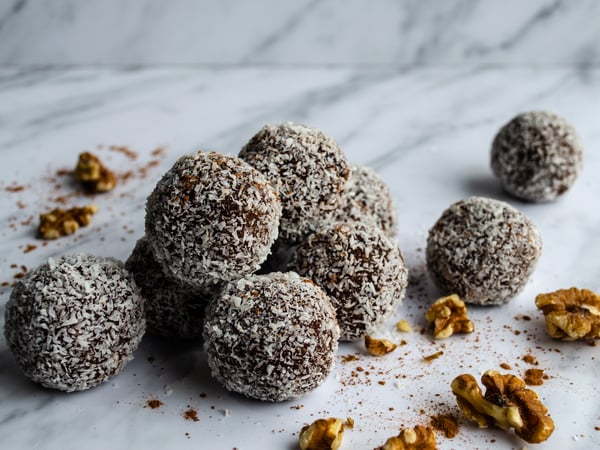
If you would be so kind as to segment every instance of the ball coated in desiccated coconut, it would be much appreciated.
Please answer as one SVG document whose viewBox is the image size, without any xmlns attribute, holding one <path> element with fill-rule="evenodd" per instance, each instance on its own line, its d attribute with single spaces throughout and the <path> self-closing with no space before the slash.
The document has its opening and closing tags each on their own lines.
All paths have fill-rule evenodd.
<svg viewBox="0 0 600 450">
<path fill-rule="evenodd" d="M 239 156 L 263 173 L 276 188 L 282 202 L 283 210 L 280 227 L 280 237 L 293 243 L 300 241 L 325 223 L 332 220 L 341 204 L 343 191 L 345 190 L 350 171 L 349 165 L 342 151 L 333 139 L 315 128 L 292 123 L 284 123 L 276 125 L 267 124 L 240 150 Z"/>
<path fill-rule="evenodd" d="M 544 111 L 533 111 L 518 115 L 500 129 L 493 141 L 491 152 L 491 168 L 507 192 L 517 197 L 534 202 L 551 201 L 569 189 L 575 181 L 583 165 L 583 148 L 575 129 L 561 117 L 553 113 Z"/>
<path fill-rule="evenodd" d="M 453 204 L 445 210 L 429 232 L 426 253 L 428 270 L 435 284 L 444 292 L 457 294 L 467 303 L 486 305 L 493 305 L 506 303 L 522 289 L 533 271 L 541 253 L 542 245 L 540 234 L 531 221 L 522 213 L 505 202 L 482 197 L 472 197 Z"/>
<path fill-rule="evenodd" d="M 220 295 L 213 298 L 207 307 L 204 336 L 210 369 L 213 377 L 228 389 L 254 399 L 276 402 L 296 398 L 314 389 L 324 381 L 332 369 L 338 346 L 339 331 L 333 307 L 328 297 L 317 285 L 293 272 L 281 273 L 276 272 L 266 275 L 252 275 L 228 283 Z"/>
<path fill-rule="evenodd" d="M 139 239 L 132 253 L 125 263 L 125 267 L 130 271 L 140 289 L 145 301 L 145 312 L 147 333 L 170 338 L 195 339 L 201 339 L 204 319 L 204 309 L 215 288 L 211 286 L 208 290 L 204 290 L 191 286 L 164 274 L 162 268 L 155 260 L 146 237 Z"/>
<path fill-rule="evenodd" d="M 393 237 L 396 233 L 397 225 L 396 212 L 394 206 L 390 189 L 377 174 L 374 170 L 368 167 L 359 165 L 353 165 L 347 187 L 344 196 L 342 207 L 339 211 L 335 221 L 339 222 L 356 221 L 370 221 L 385 231 L 389 236 Z"/>
<path fill-rule="evenodd" d="M 165 273 L 188 284 L 202 289 L 209 285 L 239 278 L 258 269 L 269 253 L 271 247 L 277 236 L 282 207 L 275 190 L 263 175 L 241 159 L 216 153 L 199 153 L 182 157 L 174 165 L 162 178 L 148 198 L 146 208 L 146 233 L 155 257 Z"/>
<path fill-rule="evenodd" d="M 77 255 L 66 255 L 53 259 L 35 269 L 17 283 L 6 305 L 4 333 L 9 347 L 26 376 L 44 386 L 70 392 L 94 387 L 120 372 L 132 357 L 144 333 L 145 327 L 143 300 L 131 274 L 124 268 L 122 263 L 113 259 L 81 254 Z"/>
<path fill-rule="evenodd" d="M 332 224 L 313 234 L 297 248 L 289 267 L 301 275 L 311 279 L 325 290 L 332 300 L 341 332 L 341 339 L 351 341 L 361 339 L 381 325 L 401 302 L 404 296 L 407 283 L 407 271 L 402 253 L 397 243 L 385 234 L 380 228 L 368 223 L 353 222 Z"/>
</svg>

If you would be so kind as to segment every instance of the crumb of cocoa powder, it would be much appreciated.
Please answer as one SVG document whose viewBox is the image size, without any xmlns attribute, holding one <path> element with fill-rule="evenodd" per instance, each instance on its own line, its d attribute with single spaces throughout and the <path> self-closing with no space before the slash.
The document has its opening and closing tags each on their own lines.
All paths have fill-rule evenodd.
<svg viewBox="0 0 600 450">
<path fill-rule="evenodd" d="M 423 357 L 423 360 L 427 362 L 430 362 L 438 358 L 443 355 L 443 351 L 439 351 L 429 355 Z"/>
<path fill-rule="evenodd" d="M 158 147 L 150 153 L 152 154 L 150 155 L 155 156 L 159 156 L 164 155 L 165 151 L 165 148 L 163 147 Z"/>
<path fill-rule="evenodd" d="M 437 430 L 443 433 L 445 437 L 450 439 L 455 437 L 458 433 L 459 429 L 459 423 L 456 417 L 452 415 L 448 414 L 440 414 L 435 416 L 431 416 L 431 426 Z"/>
<path fill-rule="evenodd" d="M 507 363 L 501 363 L 500 366 L 502 369 L 506 370 L 510 370 L 513 368 Z"/>
<path fill-rule="evenodd" d="M 147 407 L 153 409 L 157 409 L 164 405 L 165 404 L 161 401 L 157 399 L 151 399 L 147 401 L 145 407 Z"/>
<path fill-rule="evenodd" d="M 522 358 L 522 360 L 529 364 L 534 365 L 538 365 L 539 363 L 536 357 L 533 355 L 529 353 L 530 354 L 525 354 Z"/>
<path fill-rule="evenodd" d="M 346 355 L 342 356 L 342 362 L 345 363 L 346 363 L 359 360 L 359 358 L 355 355 L 354 355 L 348 354 L 350 355 Z"/>
<path fill-rule="evenodd" d="M 183 412 L 182 415 L 186 421 L 187 420 L 196 422 L 200 420 L 199 419 L 197 411 L 193 408 L 190 407 L 190 408 Z"/>
<path fill-rule="evenodd" d="M 23 251 L 23 253 L 28 253 L 38 248 L 37 247 L 37 246 L 33 244 L 28 244 Z"/>
<path fill-rule="evenodd" d="M 128 158 L 132 160 L 133 160 L 137 159 L 138 155 L 138 153 L 130 149 L 130 148 L 126 146 L 110 145 L 112 146 L 108 146 L 109 150 L 120 153 L 124 155 Z"/>
<path fill-rule="evenodd" d="M 24 190 L 25 190 L 25 186 L 21 185 L 13 185 L 5 187 L 5 191 L 12 193 L 20 192 Z"/>
<path fill-rule="evenodd" d="M 549 379 L 549 376 L 544 373 L 545 370 L 532 368 L 525 371 L 524 380 L 527 385 L 536 386 L 542 385 L 545 379 Z"/>
<path fill-rule="evenodd" d="M 17 273 L 13 275 L 13 278 L 16 279 L 20 279 L 26 276 L 28 272 L 28 268 L 24 265 L 21 265 L 20 268 L 20 272 Z M 12 264 L 11 267 L 12 269 Z"/>
<path fill-rule="evenodd" d="M 74 170 L 62 168 L 64 169 L 59 169 L 56 171 L 56 175 L 59 176 L 71 176 L 73 175 L 73 171 Z"/>
</svg>

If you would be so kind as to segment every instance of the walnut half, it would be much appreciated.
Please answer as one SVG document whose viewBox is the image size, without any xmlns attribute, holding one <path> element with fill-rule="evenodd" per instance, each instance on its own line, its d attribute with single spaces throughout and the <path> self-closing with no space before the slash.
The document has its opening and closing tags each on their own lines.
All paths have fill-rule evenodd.
<svg viewBox="0 0 600 450">
<path fill-rule="evenodd" d="M 302 428 L 299 437 L 299 445 L 301 450 L 337 450 L 340 446 L 342 441 L 344 429 L 344 420 L 337 418 L 328 418 L 326 419 L 319 419 L 308 425 Z"/>
<path fill-rule="evenodd" d="M 470 333 L 474 331 L 474 326 L 467 314 L 467 309 L 465 304 L 456 293 L 448 296 L 440 298 L 434 302 L 425 314 L 427 321 L 431 323 L 433 327 L 433 332 L 436 339 L 446 338 L 455 333 Z"/>
<path fill-rule="evenodd" d="M 394 343 L 386 339 L 377 339 L 367 335 L 364 338 L 365 347 L 367 351 L 371 354 L 375 356 L 382 356 L 393 351 L 397 348 L 397 344 Z"/>
<path fill-rule="evenodd" d="M 112 190 L 116 184 L 116 179 L 114 174 L 102 164 L 98 157 L 89 152 L 84 152 L 79 155 L 78 161 L 74 173 L 74 178 L 79 181 L 86 190 L 92 193 L 106 192 Z"/>
<path fill-rule="evenodd" d="M 525 382 L 516 376 L 509 374 L 503 375 L 495 371 L 491 370 L 484 373 L 481 379 L 482 384 L 487 388 L 484 396 L 475 378 L 469 374 L 460 375 L 452 381 L 451 386 L 462 414 L 468 419 L 476 422 L 480 428 L 485 428 L 492 424 L 504 429 L 514 428 L 517 435 L 529 443 L 539 443 L 545 441 L 550 436 L 554 429 L 554 423 L 552 419 L 547 413 L 547 409 L 541 402 L 536 392 L 527 388 Z"/>
<path fill-rule="evenodd" d="M 563 289 L 549 293 L 537 295 L 535 302 L 538 308 L 542 310 L 545 317 L 547 332 L 551 337 L 568 341 L 582 339 L 600 339 L 600 296 L 590 290 L 573 287 L 569 289 Z"/>
<path fill-rule="evenodd" d="M 89 205 L 82 207 L 74 207 L 66 210 L 60 209 L 55 209 L 49 212 L 40 215 L 40 222 L 38 229 L 40 236 L 45 239 L 54 239 L 75 233 L 81 226 L 85 226 L 89 224 L 92 216 L 98 209 L 96 205 Z"/>
<path fill-rule="evenodd" d="M 414 429 L 405 429 L 397 436 L 389 438 L 382 447 L 380 447 L 376 450 L 436 450 L 437 446 L 434 429 L 430 427 L 421 425 L 417 425 Z"/>
</svg>

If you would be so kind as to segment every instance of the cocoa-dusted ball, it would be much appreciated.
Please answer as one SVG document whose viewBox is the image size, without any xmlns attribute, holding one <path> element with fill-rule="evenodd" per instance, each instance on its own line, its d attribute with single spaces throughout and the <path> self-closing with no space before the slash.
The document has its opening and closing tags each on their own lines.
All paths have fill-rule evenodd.
<svg viewBox="0 0 600 450">
<path fill-rule="evenodd" d="M 373 331 L 385 321 L 393 311 L 394 307 L 400 304 L 404 296 L 407 285 L 407 271 L 402 254 L 396 242 L 386 235 L 384 231 L 369 223 L 352 222 L 348 223 L 334 223 L 313 234 L 297 248 L 289 267 L 301 275 L 311 279 L 325 290 L 332 300 L 341 332 L 341 339 L 349 341 L 358 340 Z"/>
<path fill-rule="evenodd" d="M 532 111 L 518 115 L 500 129 L 493 141 L 491 152 L 491 168 L 507 192 L 517 197 L 530 201 L 539 202 L 552 200 L 568 190 L 577 178 L 583 164 L 583 148 L 575 129 L 561 117 L 553 113 L 544 111 Z"/>
<path fill-rule="evenodd" d="M 531 221 L 522 213 L 505 202 L 482 197 L 472 197 L 455 203 L 445 210 L 429 232 L 426 253 L 427 265 L 431 276 L 436 285 L 444 292 L 458 294 L 465 302 L 484 305 L 492 305 L 506 303 L 522 289 L 533 271 L 541 253 L 542 245 L 540 234 Z"/>
<path fill-rule="evenodd" d="M 6 305 L 4 333 L 9 347 L 26 376 L 46 387 L 67 391 L 85 390 L 100 384 L 121 371 L 132 357 L 144 333 L 145 327 L 143 300 L 131 275 L 118 260 L 84 254 L 59 256 L 38 267 L 17 283 Z"/>
<path fill-rule="evenodd" d="M 338 346 L 339 330 L 332 304 L 324 291 L 308 279 L 304 279 L 292 272 L 281 273 L 276 272 L 265 275 L 251 275 L 227 284 L 221 294 L 213 298 L 207 307 L 204 335 L 209 364 L 213 377 L 230 390 L 259 400 L 276 402 L 296 398 L 319 386 L 332 370 Z"/>
<path fill-rule="evenodd" d="M 334 140 L 315 128 L 292 123 L 284 123 L 276 125 L 267 124 L 240 150 L 239 156 L 263 173 L 277 190 L 283 207 L 280 229 L 280 237 L 293 243 L 300 241 L 327 222 L 333 219 L 342 203 L 342 197 L 350 172 L 350 168 L 344 154 Z"/>
<path fill-rule="evenodd" d="M 396 212 L 389 187 L 383 181 L 374 170 L 368 167 L 359 165 L 353 165 L 347 187 L 343 197 L 342 206 L 338 213 L 335 221 L 341 222 L 354 221 L 369 221 L 380 227 L 387 234 L 392 237 L 396 234 L 397 228 Z"/>
<path fill-rule="evenodd" d="M 132 253 L 125 263 L 125 267 L 130 271 L 140 289 L 145 302 L 145 312 L 147 331 L 150 334 L 171 338 L 192 339 L 201 339 L 202 335 L 204 316 L 204 308 L 217 288 L 212 286 L 202 289 L 188 285 L 165 274 L 161 265 L 157 263 L 149 245 L 147 237 L 139 239 Z"/>
<path fill-rule="evenodd" d="M 179 159 L 157 184 L 147 201 L 145 228 L 153 254 L 165 273 L 187 284 L 202 289 L 209 285 L 239 278 L 258 269 L 269 253 L 271 247 L 277 236 L 282 207 L 275 190 L 263 175 L 241 159 L 216 153 L 199 152 Z"/>
</svg>

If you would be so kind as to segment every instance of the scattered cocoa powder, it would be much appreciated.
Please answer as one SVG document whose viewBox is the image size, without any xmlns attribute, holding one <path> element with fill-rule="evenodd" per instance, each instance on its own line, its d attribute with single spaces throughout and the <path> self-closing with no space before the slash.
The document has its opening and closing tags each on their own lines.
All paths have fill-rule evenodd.
<svg viewBox="0 0 600 450">
<path fill-rule="evenodd" d="M 513 368 L 507 363 L 501 363 L 500 366 L 502 369 L 506 370 L 510 370 Z"/>
<path fill-rule="evenodd" d="M 354 355 L 348 354 L 350 355 L 346 355 L 342 356 L 342 362 L 345 363 L 346 363 L 359 360 L 359 358 L 355 355 Z"/>
<path fill-rule="evenodd" d="M 5 187 L 6 192 L 14 193 L 19 192 L 25 190 L 25 186 L 21 185 L 14 185 Z"/>
<path fill-rule="evenodd" d="M 145 407 L 147 407 L 153 409 L 157 409 L 164 405 L 165 404 L 161 401 L 157 399 L 151 399 L 147 401 Z"/>
<path fill-rule="evenodd" d="M 124 155 L 128 158 L 132 160 L 133 160 L 137 159 L 138 155 L 138 153 L 132 150 L 128 147 L 127 146 L 123 146 L 111 145 L 112 146 L 108 146 L 109 150 L 120 153 Z"/>
<path fill-rule="evenodd" d="M 430 362 L 438 358 L 443 355 L 443 351 L 439 351 L 429 355 L 423 357 L 423 360 L 427 362 Z"/>
<path fill-rule="evenodd" d="M 533 355 L 529 353 L 530 354 L 525 354 L 522 358 L 522 360 L 529 364 L 534 365 L 538 365 L 539 363 L 536 357 Z"/>
<path fill-rule="evenodd" d="M 532 368 L 525 371 L 524 380 L 527 385 L 536 386 L 542 385 L 545 379 L 550 377 L 543 372 L 545 370 Z"/>
<path fill-rule="evenodd" d="M 459 429 L 459 423 L 456 417 L 449 414 L 440 414 L 435 416 L 431 416 L 431 426 L 437 430 L 443 433 L 445 437 L 450 439 L 455 437 L 458 433 Z"/>
<path fill-rule="evenodd" d="M 23 251 L 23 253 L 28 253 L 38 248 L 37 247 L 37 246 L 33 244 L 28 244 Z"/>
<path fill-rule="evenodd" d="M 182 416 L 183 416 L 185 420 L 188 420 L 196 422 L 199 421 L 198 413 L 195 409 L 190 407 L 190 408 L 183 412 Z"/>
</svg>

